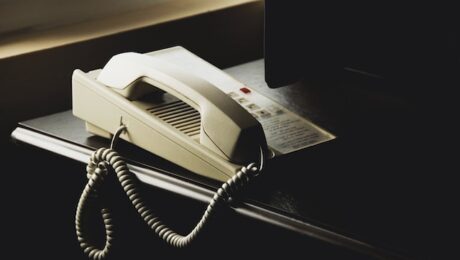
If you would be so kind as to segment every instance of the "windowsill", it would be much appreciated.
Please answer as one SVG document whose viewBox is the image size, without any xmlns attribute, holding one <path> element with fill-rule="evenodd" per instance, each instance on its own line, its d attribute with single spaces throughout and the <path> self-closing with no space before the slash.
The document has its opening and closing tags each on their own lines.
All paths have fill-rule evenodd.
<svg viewBox="0 0 460 260">
<path fill-rule="evenodd" d="M 41 31 L 36 31 L 10 37 L 6 40 L 0 42 L 0 59 L 11 57 L 42 50 L 106 36 L 163 23 L 213 11 L 227 8 L 259 0 L 188 0 L 186 5 L 182 0 L 172 0 L 167 2 L 162 2 L 148 8 L 105 18 L 100 20 L 94 20 L 82 23 Z"/>
</svg>

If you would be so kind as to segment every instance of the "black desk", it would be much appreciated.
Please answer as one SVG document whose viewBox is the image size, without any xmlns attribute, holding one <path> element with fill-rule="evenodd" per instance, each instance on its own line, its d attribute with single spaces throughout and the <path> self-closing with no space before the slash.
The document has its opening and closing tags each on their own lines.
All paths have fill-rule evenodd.
<svg viewBox="0 0 460 260">
<path fill-rule="evenodd" d="M 321 144 L 276 160 L 268 164 L 266 173 L 258 179 L 244 195 L 242 202 L 233 205 L 234 210 L 238 213 L 325 241 L 373 256 L 396 258 L 423 254 L 414 249 L 423 246 L 413 233 L 420 223 L 406 214 L 409 210 L 404 210 L 410 198 L 398 196 L 405 193 L 405 185 L 394 183 L 394 175 L 409 168 L 407 158 L 401 157 L 412 144 L 410 139 L 394 139 L 408 131 L 406 113 L 412 113 L 411 106 L 401 100 L 368 89 L 332 87 L 324 89 L 313 83 L 308 87 L 296 85 L 274 90 L 266 88 L 263 78 L 263 61 L 256 61 L 225 70 L 247 85 L 276 100 L 293 111 L 305 116 L 338 136 L 336 140 Z M 68 111 L 19 123 L 12 135 L 15 139 L 85 163 L 93 150 L 110 144 L 108 140 L 88 134 L 84 129 L 84 123 Z M 120 142 L 118 149 L 128 161 L 131 169 L 143 182 L 200 201 L 207 202 L 219 184 L 191 173 L 126 142 Z M 389 150 L 394 143 L 406 140 L 395 152 Z M 398 178 L 404 184 L 409 177 Z M 401 123 L 395 131 L 395 122 Z"/>
</svg>

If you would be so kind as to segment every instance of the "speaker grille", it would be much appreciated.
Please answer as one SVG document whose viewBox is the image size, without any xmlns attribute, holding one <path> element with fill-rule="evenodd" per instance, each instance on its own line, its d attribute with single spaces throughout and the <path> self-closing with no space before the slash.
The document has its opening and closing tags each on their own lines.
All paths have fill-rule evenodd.
<svg viewBox="0 0 460 260">
<path fill-rule="evenodd" d="M 199 137 L 200 133 L 201 119 L 199 112 L 184 102 L 179 100 L 169 103 L 162 104 L 154 107 L 148 108 L 147 111 L 154 115 L 165 122 L 174 127 L 186 135 L 195 139 Z"/>
</svg>

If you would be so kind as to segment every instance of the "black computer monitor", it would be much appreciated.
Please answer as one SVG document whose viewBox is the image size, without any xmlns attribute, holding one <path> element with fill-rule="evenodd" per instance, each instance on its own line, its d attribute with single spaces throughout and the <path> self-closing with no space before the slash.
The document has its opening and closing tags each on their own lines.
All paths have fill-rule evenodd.
<svg viewBox="0 0 460 260">
<path fill-rule="evenodd" d="M 333 4 L 329 2 L 320 4 L 307 1 L 285 0 L 265 0 L 265 57 L 266 81 L 270 87 L 277 87 L 293 83 L 302 79 L 323 79 L 340 78 L 345 74 L 358 74 L 388 80 L 395 89 L 404 85 L 408 88 L 416 88 L 414 82 L 422 83 L 440 76 L 451 76 L 458 73 L 460 56 L 459 51 L 459 20 L 454 8 L 451 9 L 430 3 L 425 6 L 419 3 L 399 3 L 395 4 L 370 2 L 357 4 L 349 1 L 344 1 Z"/>
<path fill-rule="evenodd" d="M 370 242 L 401 251 L 418 258 L 443 258 L 453 246 L 446 246 L 451 241 L 446 234 L 458 220 L 449 218 L 455 196 L 451 195 L 453 181 L 450 169 L 456 161 L 449 151 L 456 146 L 456 119 L 459 111 L 457 89 L 460 85 L 460 43 L 458 8 L 441 7 L 439 3 L 390 3 L 370 1 L 358 4 L 348 1 L 318 4 L 313 1 L 277 0 L 265 0 L 265 76 L 267 84 L 273 88 L 295 83 L 279 93 L 285 93 L 315 121 L 338 136 L 337 140 L 321 147 L 317 154 L 328 154 L 331 164 L 319 164 L 320 170 L 307 173 L 309 177 L 327 176 L 325 182 L 315 184 L 331 194 L 331 201 L 347 201 L 342 209 L 339 203 L 332 205 L 345 214 L 333 214 L 318 218 L 332 226 L 340 225 L 343 219 L 351 233 L 368 238 Z M 338 183 L 336 190 L 329 188 L 329 183 Z M 368 80 L 354 82 L 358 77 L 373 78 Z M 340 192 L 342 185 L 346 185 L 346 192 Z M 340 173 L 332 179 L 330 173 Z M 368 84 L 382 81 L 383 84 Z"/>
</svg>

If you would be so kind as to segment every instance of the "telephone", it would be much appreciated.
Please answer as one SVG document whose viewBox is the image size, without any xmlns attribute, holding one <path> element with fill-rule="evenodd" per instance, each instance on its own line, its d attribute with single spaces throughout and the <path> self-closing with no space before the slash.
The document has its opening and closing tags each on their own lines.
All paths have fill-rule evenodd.
<svg viewBox="0 0 460 260">
<path fill-rule="evenodd" d="M 87 74 L 77 69 L 73 75 L 73 113 L 86 121 L 87 130 L 97 135 L 110 137 L 122 123 L 129 130 L 119 136 L 124 139 L 189 170 L 220 181 L 225 181 L 236 173 L 241 166 L 257 160 L 261 149 L 267 151 L 267 145 L 261 124 L 248 112 L 227 95 L 208 82 L 164 60 L 146 55 L 135 53 L 123 53 L 113 57 L 101 71 L 93 71 Z M 165 96 L 164 92 L 171 94 Z"/>
<path fill-rule="evenodd" d="M 89 257 L 99 259 L 108 255 L 113 237 L 110 210 L 105 207 L 101 210 L 106 226 L 106 243 L 104 249 L 96 249 L 88 240 L 84 226 L 87 204 L 96 197 L 106 175 L 113 170 L 133 205 L 151 229 L 171 245 L 182 247 L 190 243 L 216 209 L 227 201 L 247 183 L 261 171 L 265 160 L 335 138 L 330 134 L 242 84 L 220 70 L 181 47 L 174 47 L 146 54 L 124 53 L 113 56 L 102 70 L 96 70 L 86 73 L 78 69 L 73 72 L 72 82 L 73 114 L 85 121 L 87 131 L 113 140 L 110 149 L 102 148 L 94 152 L 87 169 L 89 179 L 78 204 L 75 223 L 80 244 Z M 164 225 L 145 204 L 136 187 L 136 179 L 129 171 L 127 165 L 113 148 L 119 137 L 196 173 L 223 182 L 222 186 L 216 193 L 197 226 L 186 236 L 179 235 Z"/>
</svg>

